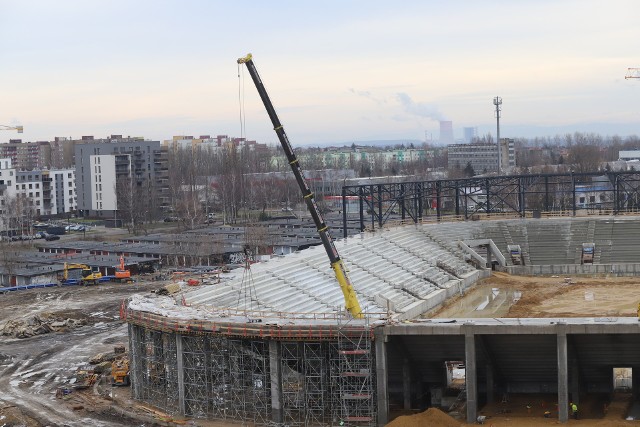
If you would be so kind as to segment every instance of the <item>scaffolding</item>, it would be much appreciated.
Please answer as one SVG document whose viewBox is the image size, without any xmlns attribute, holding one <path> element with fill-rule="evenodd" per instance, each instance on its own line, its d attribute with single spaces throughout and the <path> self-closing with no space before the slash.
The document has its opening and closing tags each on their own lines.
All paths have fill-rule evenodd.
<svg viewBox="0 0 640 427">
<path fill-rule="evenodd" d="M 281 346 L 281 365 L 282 377 L 281 381 L 282 387 L 281 391 L 282 397 L 283 418 L 284 424 L 292 427 L 303 425 L 304 409 L 304 389 L 304 380 L 302 372 L 302 361 L 300 349 L 303 343 L 298 342 L 284 342 Z"/>
<path fill-rule="evenodd" d="M 133 394 L 136 399 L 146 402 L 172 413 L 179 413 L 178 382 L 176 363 L 176 346 L 175 335 L 147 329 L 130 324 L 129 329 L 131 360 L 131 376 L 133 388 Z"/>
<path fill-rule="evenodd" d="M 257 426 L 326 426 L 330 425 L 375 426 L 374 364 L 371 329 L 360 321 L 356 324 L 333 325 L 333 333 L 320 340 L 298 333 L 298 339 L 278 340 L 271 336 L 262 338 L 231 336 L 220 333 L 222 329 L 206 331 L 169 330 L 168 323 L 154 321 L 143 325 L 129 323 L 131 358 L 131 374 L 134 398 L 150 404 L 170 414 L 179 414 L 197 418 L 241 420 Z"/>
<path fill-rule="evenodd" d="M 184 389 L 184 407 L 185 415 L 201 418 L 205 417 L 209 414 L 208 405 L 208 378 L 206 366 L 210 366 L 206 359 L 211 356 L 207 348 L 208 341 L 201 336 L 182 336 L 182 366 Z"/>
<path fill-rule="evenodd" d="M 228 367 L 230 366 L 228 346 L 228 340 L 219 336 L 211 335 L 209 338 L 209 352 L 210 356 L 208 360 L 208 375 L 210 398 L 210 413 L 211 417 L 219 419 L 226 419 L 230 417 L 230 409 L 228 404 L 231 400 L 230 395 L 230 373 Z"/>
<path fill-rule="evenodd" d="M 337 393 L 333 393 L 340 399 L 334 407 L 337 411 L 337 415 L 340 421 L 348 425 L 367 426 L 376 426 L 375 383 L 375 363 L 372 343 L 371 330 L 366 323 L 363 328 L 355 328 L 348 321 L 340 326 L 338 337 L 338 345 L 336 349 L 337 363 L 338 367 L 336 371 L 335 383 L 337 384 Z"/>
</svg>

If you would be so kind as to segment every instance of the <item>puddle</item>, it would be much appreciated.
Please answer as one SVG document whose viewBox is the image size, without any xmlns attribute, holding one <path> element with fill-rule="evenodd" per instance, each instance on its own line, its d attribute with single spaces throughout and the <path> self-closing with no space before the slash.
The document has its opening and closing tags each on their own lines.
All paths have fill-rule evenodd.
<svg viewBox="0 0 640 427">
<path fill-rule="evenodd" d="M 455 318 L 459 317 L 470 318 L 487 318 L 504 317 L 508 312 L 511 306 L 517 302 L 522 296 L 522 292 L 498 287 L 484 286 L 480 286 L 470 291 L 461 299 L 453 303 L 441 312 L 437 317 L 440 318 Z"/>
</svg>

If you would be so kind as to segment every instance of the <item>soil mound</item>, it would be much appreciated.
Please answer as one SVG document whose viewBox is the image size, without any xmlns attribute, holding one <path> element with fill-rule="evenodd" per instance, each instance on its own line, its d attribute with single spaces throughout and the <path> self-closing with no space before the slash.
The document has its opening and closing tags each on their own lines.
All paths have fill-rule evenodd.
<svg viewBox="0 0 640 427">
<path fill-rule="evenodd" d="M 459 421 L 458 421 L 436 408 L 430 408 L 425 411 L 417 414 L 400 416 L 391 422 L 387 424 L 387 427 L 422 427 L 426 426 L 441 427 L 459 427 L 465 424 Z"/>
</svg>

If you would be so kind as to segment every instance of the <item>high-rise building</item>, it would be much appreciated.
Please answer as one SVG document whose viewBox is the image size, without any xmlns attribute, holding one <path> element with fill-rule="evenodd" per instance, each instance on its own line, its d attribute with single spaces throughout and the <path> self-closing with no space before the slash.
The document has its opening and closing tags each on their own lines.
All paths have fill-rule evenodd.
<svg viewBox="0 0 640 427">
<path fill-rule="evenodd" d="M 454 138 L 452 121 L 440 121 L 440 136 L 439 140 L 441 144 L 454 144 Z"/>
<path fill-rule="evenodd" d="M 117 135 L 107 139 L 95 140 L 91 137 L 83 137 L 83 141 L 75 144 L 76 189 L 78 197 L 78 210 L 81 215 L 115 218 L 120 210 L 127 208 L 131 211 L 144 209 L 146 218 L 159 218 L 169 206 L 168 173 L 168 157 L 166 148 L 162 148 L 160 141 L 148 141 L 141 138 L 124 138 Z"/>
<path fill-rule="evenodd" d="M 473 141 L 477 136 L 477 128 L 475 127 L 464 127 L 463 130 L 464 141 L 465 143 L 469 143 Z"/>
<path fill-rule="evenodd" d="M 31 170 L 47 168 L 51 167 L 51 148 L 48 141 L 30 142 L 24 142 L 20 139 L 11 139 L 9 143 L 4 144 L 0 144 L 0 158 L 10 158 L 13 166 L 16 170 Z"/>
</svg>

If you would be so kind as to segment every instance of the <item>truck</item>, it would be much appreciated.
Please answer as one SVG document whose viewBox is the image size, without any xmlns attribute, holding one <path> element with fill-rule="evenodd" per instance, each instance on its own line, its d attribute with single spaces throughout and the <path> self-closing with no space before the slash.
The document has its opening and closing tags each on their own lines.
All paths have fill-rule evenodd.
<svg viewBox="0 0 640 427">
<path fill-rule="evenodd" d="M 583 243 L 582 245 L 581 264 L 593 264 L 594 258 L 595 248 L 595 244 L 593 243 Z"/>
<path fill-rule="evenodd" d="M 522 265 L 524 264 L 521 250 L 520 245 L 508 245 L 507 248 L 510 257 L 513 264 L 516 265 Z"/>
</svg>

